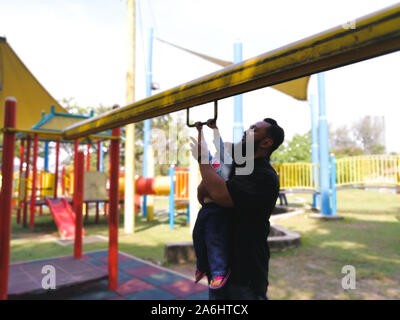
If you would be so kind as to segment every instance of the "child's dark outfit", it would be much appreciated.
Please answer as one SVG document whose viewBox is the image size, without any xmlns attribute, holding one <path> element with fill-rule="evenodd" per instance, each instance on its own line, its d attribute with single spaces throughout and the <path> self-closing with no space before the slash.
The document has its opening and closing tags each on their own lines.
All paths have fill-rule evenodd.
<svg viewBox="0 0 400 320">
<path fill-rule="evenodd" d="M 229 276 L 228 258 L 228 217 L 223 207 L 220 206 L 213 202 L 202 203 L 202 207 L 199 212 L 196 221 L 193 231 L 193 239 L 194 247 L 197 259 L 197 268 L 201 273 L 205 273 L 210 277 L 215 278 L 219 276 L 225 277 Z M 217 173 L 226 181 L 227 180 L 231 169 L 232 157 L 225 151 L 222 139 L 217 135 L 213 141 L 220 155 L 218 159 L 213 158 L 209 153 L 209 159 Z"/>
</svg>

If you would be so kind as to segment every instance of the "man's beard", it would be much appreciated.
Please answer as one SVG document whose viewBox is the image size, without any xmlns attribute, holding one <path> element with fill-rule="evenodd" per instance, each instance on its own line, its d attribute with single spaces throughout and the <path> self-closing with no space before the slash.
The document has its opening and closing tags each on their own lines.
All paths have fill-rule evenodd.
<svg viewBox="0 0 400 320">
<path fill-rule="evenodd" d="M 241 149 L 242 158 L 243 157 L 247 157 L 247 146 L 246 139 L 244 139 L 239 142 L 232 145 L 232 155 L 236 154 L 234 152 L 235 148 L 237 148 Z M 249 150 L 252 154 L 249 155 L 253 158 L 256 153 L 258 149 L 260 144 L 260 140 L 254 140 L 253 150 Z M 234 156 L 233 157 L 234 159 Z"/>
</svg>

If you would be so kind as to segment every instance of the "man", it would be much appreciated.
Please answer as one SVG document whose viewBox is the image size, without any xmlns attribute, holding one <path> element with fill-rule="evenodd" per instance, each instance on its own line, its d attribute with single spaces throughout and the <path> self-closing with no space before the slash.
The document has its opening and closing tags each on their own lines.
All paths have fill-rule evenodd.
<svg viewBox="0 0 400 320">
<path fill-rule="evenodd" d="M 202 178 L 202 182 L 198 188 L 198 198 L 201 199 L 208 194 L 216 204 L 225 207 L 230 217 L 230 230 L 231 234 L 229 247 L 231 275 L 225 286 L 217 290 L 209 290 L 209 300 L 230 299 L 241 300 L 245 299 L 258 300 L 267 300 L 269 251 L 267 240 L 270 226 L 269 221 L 270 214 L 275 206 L 279 193 L 279 180 L 275 170 L 271 167 L 269 160 L 272 153 L 280 146 L 284 139 L 284 131 L 274 119 L 267 118 L 262 121 L 255 123 L 244 135 L 241 142 L 243 150 L 251 137 L 254 141 L 254 151 L 252 155 L 247 155 L 247 161 L 253 161 L 254 168 L 251 173 L 245 175 L 241 174 L 238 166 L 234 161 L 229 179 L 225 182 L 215 171 L 210 164 L 199 160 L 199 165 Z M 201 141 L 197 149 L 203 154 L 204 145 Z M 199 154 L 198 159 L 202 158 L 202 154 Z"/>
</svg>

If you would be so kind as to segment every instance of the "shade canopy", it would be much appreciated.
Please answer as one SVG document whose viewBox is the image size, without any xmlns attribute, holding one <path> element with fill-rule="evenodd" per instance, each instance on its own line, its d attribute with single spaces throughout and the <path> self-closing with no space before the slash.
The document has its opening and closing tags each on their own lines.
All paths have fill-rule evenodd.
<svg viewBox="0 0 400 320">
<path fill-rule="evenodd" d="M 50 113 L 51 106 L 54 106 L 54 112 L 68 113 L 46 90 L 33 75 L 20 59 L 7 42 L 5 38 L 0 37 L 0 128 L 3 128 L 4 116 L 4 104 L 5 100 L 8 96 L 12 96 L 16 98 L 18 103 L 17 114 L 17 129 L 29 129 L 41 120 L 42 116 L 42 112 Z"/>
<path fill-rule="evenodd" d="M 289 81 L 279 84 L 270 87 L 277 90 L 298 100 L 303 100 L 301 101 L 307 100 L 307 93 L 310 76 L 306 76 L 301 78 Z M 226 67 L 233 64 L 233 62 L 224 60 L 217 58 L 185 48 L 159 38 L 157 40 L 166 44 L 194 55 L 223 67 Z"/>
</svg>

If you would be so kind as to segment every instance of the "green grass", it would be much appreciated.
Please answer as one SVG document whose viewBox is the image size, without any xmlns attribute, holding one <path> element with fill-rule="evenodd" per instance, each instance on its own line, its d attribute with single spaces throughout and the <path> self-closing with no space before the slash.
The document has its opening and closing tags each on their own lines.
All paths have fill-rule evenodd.
<svg viewBox="0 0 400 320">
<path fill-rule="evenodd" d="M 301 247 L 272 255 L 271 264 L 271 278 L 274 295 L 280 298 L 338 298 L 342 299 L 381 298 L 391 297 L 400 298 L 400 291 L 395 288 L 400 288 L 400 195 L 359 190 L 340 190 L 338 194 L 338 215 L 343 216 L 344 220 L 334 221 L 325 221 L 308 218 L 308 213 L 277 221 L 276 223 L 301 234 Z M 344 265 L 353 265 L 356 269 L 358 288 L 353 292 L 348 292 L 341 289 L 340 280 L 345 275 L 340 272 Z M 311 194 L 297 194 L 288 196 L 289 203 L 295 201 L 300 203 L 305 199 L 305 204 L 311 205 Z"/>
</svg>

